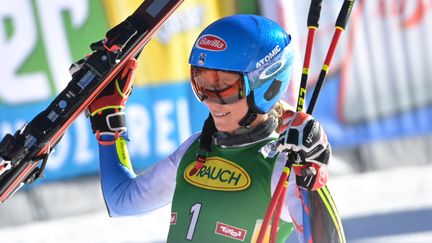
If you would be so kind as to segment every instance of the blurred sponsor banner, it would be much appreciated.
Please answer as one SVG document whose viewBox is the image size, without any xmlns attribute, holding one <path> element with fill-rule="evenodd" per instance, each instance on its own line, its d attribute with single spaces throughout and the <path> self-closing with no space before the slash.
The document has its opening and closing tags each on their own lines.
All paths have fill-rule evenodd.
<svg viewBox="0 0 432 243">
<path fill-rule="evenodd" d="M 14 132 L 46 107 L 57 93 L 62 90 L 70 79 L 68 69 L 71 63 L 81 58 L 90 51 L 90 43 L 103 39 L 107 30 L 131 14 L 142 1 L 136 0 L 55 0 L 15 0 L 3 3 L 0 11 L 0 136 Z M 233 1 L 201 0 L 187 0 L 171 17 L 154 36 L 140 56 L 140 64 L 135 86 L 127 107 L 128 125 L 131 140 L 129 148 L 134 165 L 138 169 L 145 168 L 167 155 L 180 145 L 188 136 L 200 129 L 207 112 L 205 108 L 197 102 L 190 87 L 187 61 L 190 49 L 196 37 L 205 26 L 217 18 L 230 14 L 234 11 Z M 89 121 L 82 114 L 68 130 L 51 155 L 47 165 L 45 181 L 60 179 L 98 172 L 98 153 L 97 144 L 89 127 Z"/>
<path fill-rule="evenodd" d="M 330 139 L 335 148 L 350 146 L 389 139 L 423 135 L 432 133 L 432 70 L 432 48 L 429 43 L 432 43 L 432 0 L 402 0 L 398 1 L 388 0 L 363 0 L 356 2 L 346 32 L 342 36 L 334 57 L 325 83 L 316 107 L 314 114 L 324 125 Z M 306 22 L 310 1 L 290 1 L 274 0 L 274 2 L 261 0 L 261 6 L 264 14 L 281 23 L 297 40 L 298 59 L 303 60 L 307 31 Z M 320 23 L 314 47 L 308 89 L 309 98 L 328 49 L 334 30 L 335 21 L 343 1 L 323 1 Z M 298 67 L 297 78 L 302 70 Z"/>
</svg>

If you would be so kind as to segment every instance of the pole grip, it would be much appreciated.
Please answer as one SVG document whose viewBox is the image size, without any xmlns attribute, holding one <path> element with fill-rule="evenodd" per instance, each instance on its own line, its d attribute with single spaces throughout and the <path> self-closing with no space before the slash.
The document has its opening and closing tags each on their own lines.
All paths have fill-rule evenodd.
<svg viewBox="0 0 432 243">
<path fill-rule="evenodd" d="M 311 0 L 307 21 L 307 26 L 310 27 L 314 27 L 318 28 L 319 27 L 319 23 L 318 22 L 320 18 L 320 16 L 322 0 Z"/>
<path fill-rule="evenodd" d="M 336 27 L 341 27 L 339 28 L 345 29 L 347 23 L 353 7 L 355 0 L 345 0 L 342 6 L 337 19 L 336 22 Z"/>
</svg>

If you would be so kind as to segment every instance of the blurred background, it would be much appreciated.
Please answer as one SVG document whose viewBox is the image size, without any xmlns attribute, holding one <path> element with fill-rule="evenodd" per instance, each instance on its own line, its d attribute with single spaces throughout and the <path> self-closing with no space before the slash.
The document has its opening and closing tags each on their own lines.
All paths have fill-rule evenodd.
<svg viewBox="0 0 432 243">
<path fill-rule="evenodd" d="M 432 0 L 357 0 L 347 27 L 340 41 L 313 115 L 323 124 L 334 151 L 334 158 L 329 166 L 331 178 L 329 184 L 342 218 L 348 241 L 417 242 L 432 242 L 432 184 L 430 178 L 432 171 L 432 23 Z M 195 39 L 203 28 L 218 18 L 235 13 L 252 13 L 266 16 L 278 22 L 292 35 L 297 55 L 295 72 L 284 100 L 295 106 L 307 34 L 306 22 L 310 1 L 287 0 L 186 0 L 159 30 L 143 51 L 132 97 L 128 100 L 127 117 L 131 141 L 128 148 L 136 171 L 144 170 L 170 153 L 189 136 L 200 129 L 207 114 L 206 108 L 198 103 L 190 87 L 189 78 L 188 55 Z M 0 0 L 0 137 L 14 132 L 46 107 L 70 80 L 69 65 L 90 52 L 90 43 L 103 39 L 106 31 L 130 15 L 141 2 L 140 0 Z M 164 241 L 168 227 L 169 207 L 142 218 L 108 219 L 101 195 L 98 179 L 98 160 L 97 145 L 86 118 L 81 115 L 68 130 L 48 161 L 44 179 L 22 189 L 0 206 L 0 242 L 55 242 L 60 239 L 64 242 L 138 242 Z M 332 38 L 336 18 L 343 0 L 323 1 L 320 23 L 314 47 L 308 89 L 310 95 Z M 46 235 L 46 230 L 55 235 L 52 241 Z M 32 239 L 24 237 L 25 233 L 33 235 Z M 150 238 L 146 232 L 157 235 Z"/>
</svg>

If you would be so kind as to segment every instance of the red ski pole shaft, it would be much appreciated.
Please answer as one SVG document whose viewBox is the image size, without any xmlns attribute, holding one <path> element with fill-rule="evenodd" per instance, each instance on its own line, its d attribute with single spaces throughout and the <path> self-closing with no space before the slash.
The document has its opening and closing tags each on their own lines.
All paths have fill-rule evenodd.
<svg viewBox="0 0 432 243">
<path fill-rule="evenodd" d="M 284 170 L 280 178 L 272 198 L 270 202 L 265 216 L 261 226 L 259 234 L 257 239 L 257 243 L 262 243 L 266 234 L 269 224 L 278 201 L 278 197 L 274 195 L 280 195 L 284 185 L 290 172 L 290 168 L 288 167 L 284 167 Z"/>
<path fill-rule="evenodd" d="M 287 178 L 281 191 L 279 199 L 277 203 L 273 218 L 273 220 L 270 233 L 270 242 L 272 243 L 276 242 L 278 229 L 280 216 L 282 212 L 283 207 L 285 200 L 285 196 L 288 185 L 288 178 Z"/>
<path fill-rule="evenodd" d="M 306 93 L 307 81 L 309 73 L 314 40 L 315 40 L 315 33 L 319 25 L 319 21 L 318 23 L 320 17 L 321 7 L 322 0 L 312 0 L 309 11 L 307 25 L 308 23 L 308 33 L 306 46 L 304 59 L 300 86 L 298 98 L 297 103 L 297 111 L 301 111 L 303 110 Z"/>
</svg>

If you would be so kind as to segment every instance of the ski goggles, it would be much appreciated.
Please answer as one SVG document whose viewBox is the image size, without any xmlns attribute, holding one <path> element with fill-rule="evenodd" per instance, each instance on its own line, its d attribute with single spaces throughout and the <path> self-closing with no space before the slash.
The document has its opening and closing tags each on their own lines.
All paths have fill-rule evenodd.
<svg viewBox="0 0 432 243">
<path fill-rule="evenodd" d="M 224 71 L 191 66 L 191 81 L 193 89 L 196 95 L 200 101 L 208 100 L 209 101 L 222 104 L 228 104 L 233 103 L 245 97 L 245 91 L 243 79 L 243 75 L 238 72 Z"/>
</svg>

